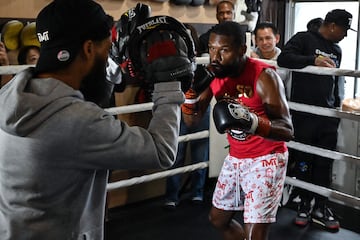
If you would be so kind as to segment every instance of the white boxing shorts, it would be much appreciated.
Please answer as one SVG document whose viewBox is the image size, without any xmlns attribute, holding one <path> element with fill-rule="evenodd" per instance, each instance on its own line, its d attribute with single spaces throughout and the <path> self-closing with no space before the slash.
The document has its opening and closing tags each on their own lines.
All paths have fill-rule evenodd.
<svg viewBox="0 0 360 240">
<path fill-rule="evenodd" d="M 276 153 L 254 158 L 239 159 L 228 155 L 225 159 L 214 191 L 212 203 L 214 207 L 224 210 L 233 211 L 244 211 L 244 223 L 271 223 L 276 221 L 276 215 L 281 198 L 285 180 L 286 174 L 288 156 L 288 152 L 283 153 Z"/>
</svg>

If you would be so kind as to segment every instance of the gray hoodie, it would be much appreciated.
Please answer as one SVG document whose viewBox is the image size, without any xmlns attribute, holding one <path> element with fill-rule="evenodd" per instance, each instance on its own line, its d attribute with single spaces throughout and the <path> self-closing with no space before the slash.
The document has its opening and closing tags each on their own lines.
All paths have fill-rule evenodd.
<svg viewBox="0 0 360 240">
<path fill-rule="evenodd" d="M 0 196 L 0 240 L 43 240 L 90 239 L 99 240 L 103 239 L 103 229 L 106 189 L 109 169 L 150 169 L 171 167 L 176 155 L 180 116 L 180 105 L 184 99 L 179 82 L 172 82 L 155 84 L 153 99 L 153 117 L 147 130 L 139 127 L 130 127 L 125 123 L 116 119 L 93 103 L 84 101 L 82 94 L 60 81 L 50 78 L 45 79 L 33 78 L 33 69 L 30 68 L 20 73 L 0 90 Z"/>
</svg>

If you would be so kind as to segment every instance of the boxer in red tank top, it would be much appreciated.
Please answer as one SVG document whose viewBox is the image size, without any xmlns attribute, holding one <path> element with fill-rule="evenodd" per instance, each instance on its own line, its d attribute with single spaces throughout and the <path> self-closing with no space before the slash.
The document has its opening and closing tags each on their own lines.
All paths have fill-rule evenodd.
<svg viewBox="0 0 360 240">
<path fill-rule="evenodd" d="M 196 123 L 206 109 L 213 96 L 217 101 L 213 110 L 214 122 L 217 129 L 220 133 L 227 133 L 230 148 L 229 153 L 225 160 L 216 185 L 213 196 L 213 204 L 209 215 L 211 223 L 223 233 L 224 239 L 234 239 L 263 240 L 267 239 L 270 224 L 274 222 L 285 179 L 288 152 L 285 143 L 293 138 L 293 129 L 282 80 L 271 66 L 246 56 L 245 33 L 242 27 L 238 23 L 232 22 L 224 22 L 213 28 L 209 38 L 210 69 L 216 76 L 200 94 L 194 91 L 186 94 L 186 100 L 182 107 L 184 120 L 189 125 Z M 233 217 L 237 211 L 244 211 L 244 226 L 238 223 Z"/>
</svg>

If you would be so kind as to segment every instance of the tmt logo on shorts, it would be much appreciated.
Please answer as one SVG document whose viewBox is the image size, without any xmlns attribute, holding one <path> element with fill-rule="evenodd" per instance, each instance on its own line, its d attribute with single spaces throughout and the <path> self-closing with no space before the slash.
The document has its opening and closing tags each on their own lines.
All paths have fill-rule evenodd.
<svg viewBox="0 0 360 240">
<path fill-rule="evenodd" d="M 277 166 L 277 162 L 276 157 L 274 157 L 268 160 L 264 159 L 265 160 L 261 160 L 263 168 L 264 167 L 273 166 Z"/>
</svg>

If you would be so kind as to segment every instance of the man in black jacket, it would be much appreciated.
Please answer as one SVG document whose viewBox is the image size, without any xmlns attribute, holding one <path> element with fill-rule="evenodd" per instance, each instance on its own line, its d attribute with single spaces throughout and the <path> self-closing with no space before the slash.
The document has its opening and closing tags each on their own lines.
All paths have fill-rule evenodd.
<svg viewBox="0 0 360 240">
<path fill-rule="evenodd" d="M 344 10 L 336 9 L 327 13 L 323 22 L 318 31 L 298 32 L 287 42 L 277 60 L 279 66 L 293 69 L 306 67 L 310 65 L 334 68 L 339 68 L 342 55 L 341 49 L 337 44 L 346 36 L 351 24 L 352 15 Z M 335 108 L 340 106 L 338 77 L 329 75 L 317 75 L 308 73 L 292 72 L 292 83 L 290 100 L 294 102 L 329 108 Z M 292 114 L 295 133 L 295 141 L 331 150 L 335 150 L 337 142 L 337 132 L 339 119 L 293 111 Z M 294 175 L 299 179 L 329 188 L 331 184 L 332 176 L 332 166 L 334 160 L 294 150 L 290 152 L 290 159 L 293 166 L 293 173 L 288 173 Z M 340 225 L 327 205 L 327 198 L 320 195 L 303 190 L 299 190 L 301 201 L 295 221 L 297 225 L 303 226 L 307 225 L 310 220 L 323 226 L 328 229 L 338 229 Z M 315 198 L 315 205 L 312 207 L 310 203 L 313 198 Z"/>
</svg>

